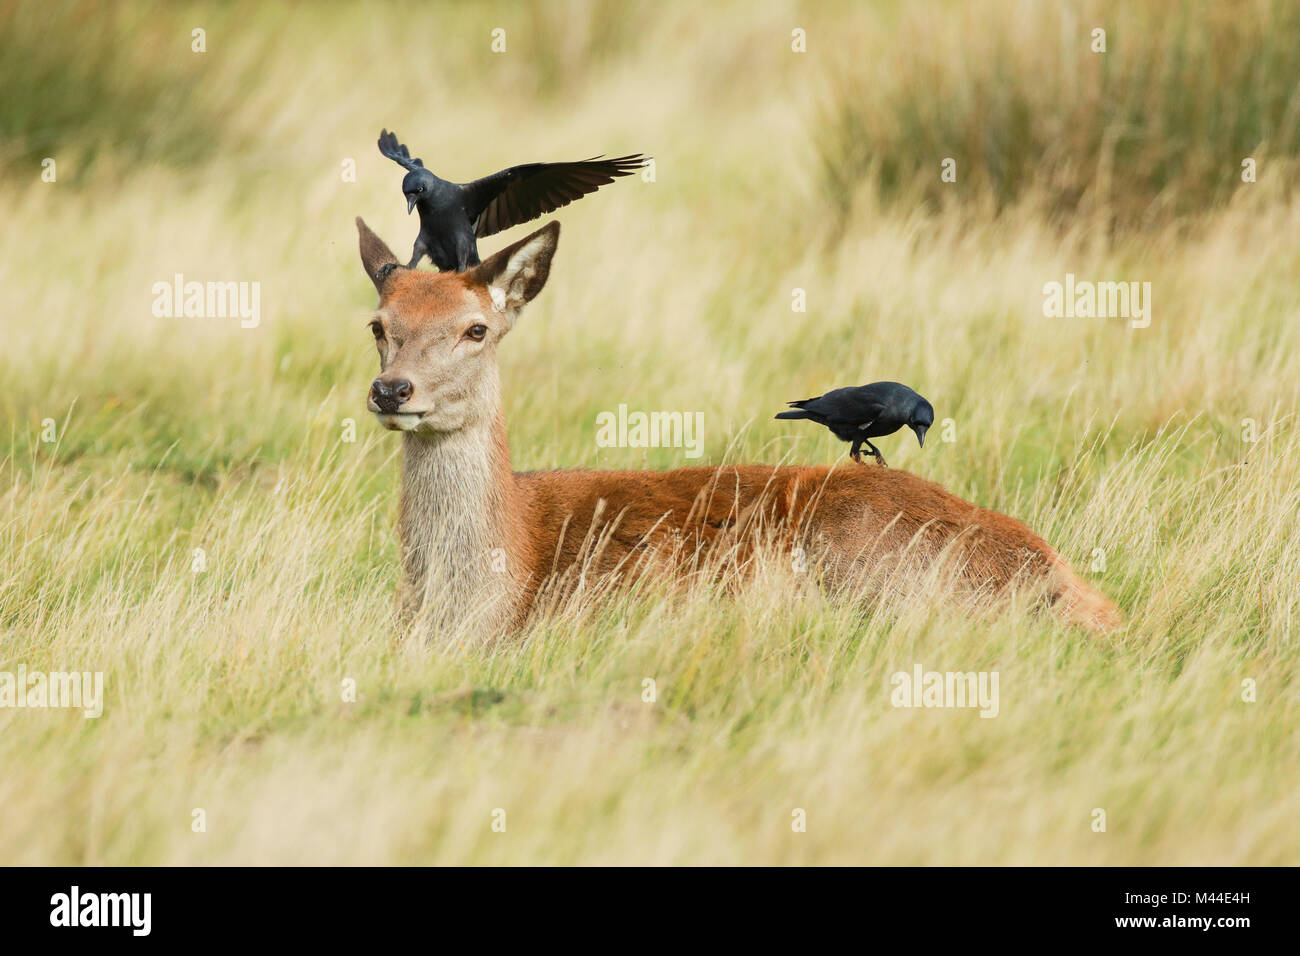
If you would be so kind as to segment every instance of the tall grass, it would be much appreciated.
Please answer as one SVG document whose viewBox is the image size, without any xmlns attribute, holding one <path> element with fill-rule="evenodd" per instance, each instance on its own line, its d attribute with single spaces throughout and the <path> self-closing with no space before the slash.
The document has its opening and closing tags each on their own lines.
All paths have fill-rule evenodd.
<svg viewBox="0 0 1300 956">
<path fill-rule="evenodd" d="M 1276 58 L 1250 102 L 1275 158 L 1289 156 L 1279 70 L 1295 56 L 1284 10 L 1243 5 L 1230 23 L 1212 8 L 1106 7 L 1116 83 L 1136 75 L 1123 50 L 1168 50 L 1187 58 L 1149 102 L 1180 101 L 1114 162 L 1110 206 L 1143 210 L 1124 230 L 1059 197 L 1095 189 L 1090 135 L 1069 126 L 1087 98 L 1048 95 L 1067 70 L 1049 67 L 1069 6 L 993 5 L 979 15 L 932 2 L 891 6 L 567 6 L 389 5 L 384 16 L 339 6 L 20 7 L 47 63 L 113 39 L 113 70 L 148 93 L 139 101 L 99 85 L 67 136 L 4 151 L 0 407 L 5 421 L 0 506 L 0 669 L 105 671 L 104 716 L 0 707 L 0 863 L 1294 863 L 1300 854 L 1297 671 L 1300 351 L 1300 213 L 1272 171 L 1212 203 L 1226 129 L 1253 130 L 1199 74 L 1235 77 L 1253 29 Z M 373 147 L 379 126 L 396 127 L 437 172 L 463 179 L 515 162 L 644 149 L 657 157 L 656 182 L 624 181 L 570 208 L 549 285 L 501 347 L 506 410 L 515 468 L 680 466 L 681 449 L 599 449 L 594 416 L 617 405 L 705 412 L 705 461 L 838 462 L 845 448 L 823 433 L 770 420 L 787 399 L 880 377 L 914 383 L 953 424 L 953 441 L 884 439 L 890 462 L 1028 522 L 1125 609 L 1127 628 L 1102 643 L 1031 610 L 1026 599 L 974 611 L 939 583 L 908 602 L 834 603 L 787 567 L 769 566 L 736 588 L 644 589 L 565 606 L 491 647 L 420 646 L 395 639 L 397 442 L 368 421 L 362 402 L 375 365 L 364 322 L 374 294 L 357 261 L 352 217 L 360 213 L 401 254 L 416 232 L 397 192 L 400 172 Z M 904 201 L 902 184 L 953 131 L 987 132 L 1006 157 L 1057 123 L 1064 138 L 1012 175 L 1002 208 L 966 156 L 944 202 Z M 1152 282 L 1153 324 L 1042 317 L 1042 285 L 1065 275 Z M 151 286 L 174 275 L 262 282 L 262 323 L 154 317 Z M 999 672 L 1000 714 L 892 708 L 889 677 L 918 663 L 929 669 Z M 828 124 L 858 108 L 875 160 L 827 189 Z M 168 148 L 170 94 L 201 103 L 192 161 Z M 102 143 L 76 176 L 40 183 L 38 154 L 77 154 Z M 967 76 L 975 96 L 1010 105 L 995 123 L 953 100 Z M 207 60 L 187 52 L 190 29 L 210 25 Z M 490 29 L 506 27 L 510 53 L 490 53 Z M 792 27 L 808 29 L 809 53 L 790 52 Z M 1202 206 L 1197 230 L 1183 229 L 1181 209 Z M 791 831 L 793 809 L 807 810 L 808 832 Z"/>
<path fill-rule="evenodd" d="M 1254 157 L 1261 174 L 1288 184 L 1300 155 L 1300 8 L 1283 0 L 1246 0 L 1228 3 L 1014 2 L 973 5 L 911 5 L 888 27 L 890 39 L 867 69 L 850 51 L 820 114 L 817 137 L 823 193 L 844 214 L 863 184 L 903 203 L 969 203 L 972 190 L 997 209 L 1032 195 L 1055 219 L 1101 213 L 1123 228 L 1148 225 L 1222 204 L 1242 186 L 1242 160 Z M 961 191 L 941 179 L 940 163 L 953 158 Z"/>
<path fill-rule="evenodd" d="M 204 79 L 200 57 L 191 57 L 188 31 L 178 33 L 179 21 L 160 22 L 145 5 L 78 3 L 6 3 L 0 10 L 0 83 L 7 93 L 0 102 L 0 163 L 10 174 L 27 169 L 49 156 L 64 159 L 64 182 L 85 179 L 86 167 L 107 158 L 119 163 L 165 162 L 191 166 L 205 160 L 221 117 L 200 95 Z"/>
</svg>

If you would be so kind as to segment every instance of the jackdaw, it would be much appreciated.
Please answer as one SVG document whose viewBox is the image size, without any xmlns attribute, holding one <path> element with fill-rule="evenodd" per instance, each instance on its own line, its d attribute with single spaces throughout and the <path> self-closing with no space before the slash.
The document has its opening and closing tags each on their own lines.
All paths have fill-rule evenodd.
<svg viewBox="0 0 1300 956">
<path fill-rule="evenodd" d="M 409 171 L 401 184 L 408 203 L 408 213 L 418 206 L 421 226 L 408 267 L 413 269 L 426 254 L 440 271 L 462 271 L 480 263 L 476 241 L 555 210 L 645 166 L 649 158 L 636 154 L 609 159 L 598 157 L 574 162 L 534 163 L 511 167 L 469 183 L 458 184 L 441 179 L 425 168 L 420 158 L 412 158 L 406 145 L 399 143 L 396 134 L 383 129 L 378 141 L 379 151 Z"/>
<path fill-rule="evenodd" d="M 930 403 L 911 388 L 895 382 L 877 382 L 862 386 L 836 389 L 818 397 L 787 403 L 797 410 L 778 413 L 775 419 L 808 419 L 825 426 L 841 440 L 852 443 L 850 456 L 861 464 L 860 449 L 864 444 L 880 465 L 885 465 L 883 455 L 868 439 L 892 434 L 904 425 L 912 428 L 923 448 L 926 431 L 934 421 L 934 411 Z"/>
</svg>

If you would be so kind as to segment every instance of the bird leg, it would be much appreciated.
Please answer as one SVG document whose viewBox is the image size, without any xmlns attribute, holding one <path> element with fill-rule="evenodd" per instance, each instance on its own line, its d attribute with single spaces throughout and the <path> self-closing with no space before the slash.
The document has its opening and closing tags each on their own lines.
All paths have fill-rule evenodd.
<svg viewBox="0 0 1300 956">
<path fill-rule="evenodd" d="M 862 441 L 858 440 L 853 442 L 849 453 L 852 460 L 862 465 L 861 454 L 861 449 Z"/>
<path fill-rule="evenodd" d="M 471 243 L 466 246 L 463 246 L 457 250 L 457 271 L 462 272 L 466 271 L 470 268 L 481 264 L 481 260 L 479 256 L 475 245 Z"/>
<path fill-rule="evenodd" d="M 409 269 L 415 269 L 422 258 L 426 255 L 428 251 L 424 244 L 418 238 L 413 248 L 413 255 L 407 267 Z"/>
<path fill-rule="evenodd" d="M 861 444 L 865 444 L 870 452 L 875 458 L 878 465 L 884 466 L 885 462 L 880 452 L 868 439 L 864 437 L 854 442 L 851 454 L 855 461 L 861 462 L 859 450 Z M 858 426 L 859 430 L 865 431 L 875 424 L 876 419 L 874 419 Z"/>
</svg>

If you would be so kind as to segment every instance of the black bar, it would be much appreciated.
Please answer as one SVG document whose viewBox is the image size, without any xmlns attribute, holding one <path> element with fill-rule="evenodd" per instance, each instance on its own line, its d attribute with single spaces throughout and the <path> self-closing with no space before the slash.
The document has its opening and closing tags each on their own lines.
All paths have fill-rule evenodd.
<svg viewBox="0 0 1300 956">
<path fill-rule="evenodd" d="M 661 934 L 692 924 L 691 938 L 771 940 L 776 933 L 805 934 L 808 942 L 844 931 L 868 943 L 885 927 L 921 933 L 925 942 L 1040 940 L 1047 931 L 1062 939 L 1210 940 L 1230 946 L 1262 930 L 1271 935 L 1286 930 L 1296 884 L 1295 870 L 1195 868 L 869 869 L 734 869 L 707 871 L 468 869 L 193 868 L 189 869 L 64 868 L 0 869 L 0 920 L 6 943 L 149 939 L 167 941 L 241 942 L 284 934 L 298 945 L 373 942 L 393 931 L 435 941 L 441 932 L 483 934 L 485 945 L 496 945 L 515 934 L 535 944 L 557 932 L 571 939 L 577 928 L 625 924 L 627 939 L 671 939 Z M 51 925 L 53 921 L 69 922 L 75 885 L 79 920 L 118 915 L 118 926 Z M 142 934 L 145 896 L 123 897 L 115 894 L 148 894 L 148 935 Z M 604 935 L 605 945 L 617 945 L 618 936 Z"/>
</svg>

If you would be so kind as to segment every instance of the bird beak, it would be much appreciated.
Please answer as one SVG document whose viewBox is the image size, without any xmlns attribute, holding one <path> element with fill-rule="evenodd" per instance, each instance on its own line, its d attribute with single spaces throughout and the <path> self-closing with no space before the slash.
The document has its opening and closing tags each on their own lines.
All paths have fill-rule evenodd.
<svg viewBox="0 0 1300 956">
<path fill-rule="evenodd" d="M 411 213 L 417 201 L 408 197 L 408 215 Z"/>
<path fill-rule="evenodd" d="M 925 435 L 927 431 L 927 427 L 918 427 L 914 429 L 917 436 L 919 444 L 923 449 L 924 445 Z"/>
</svg>

